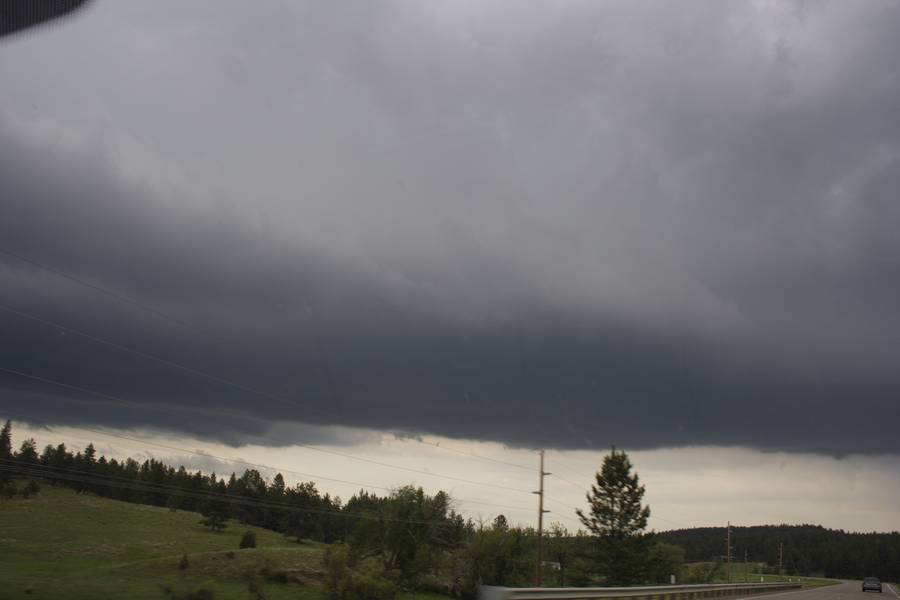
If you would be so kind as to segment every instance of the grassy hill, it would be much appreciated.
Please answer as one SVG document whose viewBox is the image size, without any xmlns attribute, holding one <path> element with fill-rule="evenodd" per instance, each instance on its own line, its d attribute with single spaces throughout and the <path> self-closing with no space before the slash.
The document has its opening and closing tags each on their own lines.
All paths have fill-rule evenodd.
<svg viewBox="0 0 900 600">
<path fill-rule="evenodd" d="M 155 599 L 180 598 L 204 589 L 212 591 L 216 600 L 253 598 L 322 600 L 322 557 L 325 546 L 317 543 L 298 544 L 275 532 L 231 522 L 223 532 L 214 533 L 199 525 L 199 514 L 121 502 L 45 485 L 39 496 L 27 499 L 0 500 L 0 597 L 4 599 L 41 599 L 96 600 L 106 598 Z M 256 532 L 257 548 L 238 550 L 240 536 L 248 529 Z M 188 556 L 188 568 L 178 569 L 183 553 Z"/>
<path fill-rule="evenodd" d="M 732 563 L 731 575 L 729 579 L 724 565 L 720 563 L 704 562 L 685 563 L 686 574 L 692 575 L 690 581 L 714 583 L 742 582 L 755 583 L 800 582 L 804 588 L 822 587 L 839 583 L 841 580 L 817 577 L 805 577 L 793 575 L 785 575 L 765 574 L 760 572 L 765 565 L 761 563 L 750 562 L 746 563 L 738 562 Z M 712 579 L 706 579 L 700 576 L 701 573 L 713 573 Z"/>
</svg>

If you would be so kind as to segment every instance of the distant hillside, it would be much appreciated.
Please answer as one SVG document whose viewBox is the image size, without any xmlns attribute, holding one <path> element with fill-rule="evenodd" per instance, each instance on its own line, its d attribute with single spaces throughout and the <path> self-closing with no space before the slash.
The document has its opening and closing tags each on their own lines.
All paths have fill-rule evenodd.
<svg viewBox="0 0 900 600">
<path fill-rule="evenodd" d="M 859 534 L 812 525 L 775 525 L 770 526 L 732 527 L 732 545 L 735 558 L 743 560 L 746 551 L 749 560 L 774 566 L 778 564 L 779 543 L 784 545 L 784 570 L 790 574 L 855 579 L 874 575 L 889 581 L 900 581 L 900 533 Z M 683 547 L 687 561 L 706 561 L 718 559 L 725 553 L 725 527 L 684 529 L 658 533 L 658 540 Z"/>
<path fill-rule="evenodd" d="M 0 579 L 4 582 L 0 598 L 165 598 L 164 586 L 183 593 L 202 588 L 214 589 L 216 598 L 247 597 L 247 586 L 237 566 L 278 557 L 277 564 L 303 560 L 319 568 L 321 546 L 292 544 L 281 535 L 264 529 L 231 523 L 221 532 L 212 532 L 198 524 L 201 516 L 196 513 L 127 503 L 45 485 L 38 496 L 28 499 L 3 500 L 0 507 Z M 246 529 L 256 533 L 258 548 L 238 550 L 239 540 Z M 190 566 L 182 571 L 176 566 L 183 555 L 187 555 Z M 230 551 L 234 558 L 226 558 Z"/>
<path fill-rule="evenodd" d="M 324 600 L 322 556 L 326 545 L 316 542 L 297 543 L 271 531 L 230 521 L 224 531 L 212 532 L 198 523 L 202 515 L 192 512 L 128 503 L 45 485 L 35 498 L 0 499 L 0 598 L 44 600 L 63 598 L 70 600 L 109 598 L 158 599 L 206 597 L 222 600 L 264 597 L 268 600 Z M 238 549 L 242 534 L 249 530 L 256 534 L 257 548 Z M 447 600 L 439 595 L 407 594 L 397 600 Z M 187 568 L 178 568 L 183 555 L 187 557 Z M 209 591 L 213 596 L 198 595 L 199 589 Z"/>
</svg>

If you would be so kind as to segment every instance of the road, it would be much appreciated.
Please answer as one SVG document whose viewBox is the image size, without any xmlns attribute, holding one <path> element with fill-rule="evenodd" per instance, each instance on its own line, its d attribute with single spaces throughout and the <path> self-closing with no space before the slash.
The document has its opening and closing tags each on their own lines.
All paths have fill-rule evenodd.
<svg viewBox="0 0 900 600">
<path fill-rule="evenodd" d="M 782 600 L 898 600 L 900 595 L 886 584 L 883 584 L 883 594 L 872 592 L 865 593 L 861 591 L 861 581 L 847 581 L 839 584 L 817 588 L 813 588 L 795 592 L 787 592 L 755 596 L 750 598 L 775 598 Z M 748 597 L 743 600 L 750 600 Z"/>
</svg>

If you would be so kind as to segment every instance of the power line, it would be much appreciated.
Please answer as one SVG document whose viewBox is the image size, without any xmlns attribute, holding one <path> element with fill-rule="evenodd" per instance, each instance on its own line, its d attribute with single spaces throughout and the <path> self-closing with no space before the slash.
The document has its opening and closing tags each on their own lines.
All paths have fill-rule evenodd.
<svg viewBox="0 0 900 600">
<path fill-rule="evenodd" d="M 688 526 L 671 520 L 660 517 L 654 514 L 651 514 L 651 518 L 652 518 L 683 528 L 688 528 Z"/>
<path fill-rule="evenodd" d="M 571 485 L 579 489 L 579 490 L 587 492 L 587 489 L 583 487 L 583 486 L 572 481 L 557 474 L 553 474 L 553 476 L 561 481 Z"/>
<path fill-rule="evenodd" d="M 114 342 L 96 336 L 1 304 L 0 309 L 24 318 L 80 336 L 93 342 L 106 345 L 143 358 L 248 392 L 281 402 L 293 404 L 317 411 L 332 417 L 337 415 L 313 407 L 300 405 L 295 401 L 289 400 L 171 360 Z M 205 334 L 210 334 L 182 320 L 127 296 L 87 281 L 14 252 L 0 248 L 1 253 L 54 274 L 120 301 L 197 332 Z M 404 471 L 466 483 L 526 493 L 527 491 L 512 487 L 475 481 L 392 464 L 320 448 L 304 444 L 296 444 L 308 449 Z M 13 370 L 0 367 L 0 371 L 10 373 L 110 400 L 143 405 L 84 388 Z M 418 442 L 474 458 L 523 469 L 530 471 L 530 467 L 465 451 L 415 438 L 409 438 Z M 581 486 L 557 474 L 558 479 L 577 487 Z M 235 416 L 246 418 L 243 414 Z"/>
<path fill-rule="evenodd" d="M 306 448 L 321 453 L 343 457 L 349 459 L 403 471 L 474 485 L 524 493 L 530 493 L 530 491 L 503 485 L 466 479 L 403 466 L 357 456 L 332 450 L 329 450 L 308 444 L 296 443 L 296 446 Z M 68 384 L 51 379 L 0 366 L 0 371 L 92 395 L 116 402 L 134 405 L 143 406 L 142 404 L 116 396 L 100 392 L 79 386 Z"/>
<path fill-rule="evenodd" d="M 182 363 L 99 337 L 81 330 L 52 321 L 0 303 L 0 309 L 14 315 L 72 334 L 82 337 L 95 343 L 104 345 L 174 368 L 250 393 L 280 402 L 290 404 L 334 418 L 339 418 L 337 414 L 273 394 L 269 392 L 245 385 L 193 367 L 187 366 Z M 493 458 L 482 455 L 414 437 L 408 437 L 416 442 L 459 454 L 482 460 L 526 470 L 531 468 L 520 464 Z M 10 254 L 28 262 L 33 262 L 26 259 L 0 249 L 0 253 Z M 66 275 L 52 269 L 48 269 L 57 274 Z M 329 385 L 334 389 L 334 383 L 330 380 Z M 39 263 L 32 263 L 42 267 Z"/>
<path fill-rule="evenodd" d="M 130 436 L 79 426 L 78 429 L 91 432 L 98 435 L 115 438 L 164 449 L 193 455 L 206 458 L 211 458 L 228 463 L 238 464 L 249 467 L 270 471 L 286 473 L 300 477 L 323 480 L 366 488 L 392 492 L 391 488 L 356 481 L 341 479 L 274 466 L 261 463 L 257 463 L 229 457 L 220 456 L 205 452 L 201 452 L 177 446 L 155 442 Z M 459 497 L 457 499 L 463 502 L 499 508 L 526 511 L 532 510 L 524 507 L 493 503 Z M 12 414 L 22 418 L 22 415 L 12 412 Z"/>
<path fill-rule="evenodd" d="M 104 287 L 91 283 L 80 278 L 8 250 L 0 248 L 0 253 L 49 272 L 68 280 L 113 298 L 121 302 L 131 305 L 151 314 L 202 334 L 219 338 L 215 334 L 197 327 L 189 323 L 127 296 Z"/>
<path fill-rule="evenodd" d="M 559 506 L 564 507 L 573 511 L 579 510 L 578 508 L 561 501 L 554 498 L 546 498 L 546 501 L 553 503 Z"/>
<path fill-rule="evenodd" d="M 471 452 L 457 449 L 450 446 L 443 445 L 439 443 L 431 442 L 416 438 L 408 438 L 414 440 L 417 442 L 471 457 L 482 460 L 504 465 L 518 468 L 530 471 L 534 469 L 517 463 L 516 463 L 494 458 Z"/>
<path fill-rule="evenodd" d="M 558 475 L 554 473 L 553 476 L 583 491 L 587 494 L 590 494 L 590 490 L 581 486 L 574 482 Z M 686 528 L 687 526 L 683 524 L 660 517 L 652 513 L 650 517 L 679 527 Z M 565 506 L 574 510 L 578 510 L 577 508 L 554 499 L 550 497 L 549 501 Z"/>
<path fill-rule="evenodd" d="M 100 392 L 79 386 L 62 382 L 25 372 L 0 366 L 0 371 L 36 381 L 46 383 L 100 398 L 114 404 L 123 404 L 145 409 L 158 409 L 163 407 L 150 405 Z M 165 410 L 176 410 L 186 412 L 195 412 L 203 414 L 212 414 L 231 416 L 243 419 L 262 420 L 256 417 L 218 408 L 214 410 L 209 408 L 179 405 L 166 405 Z"/>
<path fill-rule="evenodd" d="M 325 480 L 345 484 L 386 491 L 391 491 L 390 488 L 349 480 L 341 479 L 310 473 L 232 458 L 161 443 L 125 435 L 94 429 L 87 427 L 80 426 L 76 428 L 99 435 L 120 439 L 146 445 L 206 458 L 210 458 L 229 463 L 239 464 L 244 466 L 278 472 L 288 473 L 299 477 Z M 26 418 L 20 413 L 3 411 L 21 418 Z"/>
<path fill-rule="evenodd" d="M 300 405 L 293 401 L 253 388 L 244 385 L 192 367 L 187 366 L 181 363 L 104 339 L 74 328 L 67 326 L 21 311 L 0 303 L 0 309 L 23 318 L 49 326 L 71 334 L 77 335 L 96 343 L 101 344 L 174 368 L 247 392 L 262 396 L 266 398 L 312 410 L 335 418 L 337 414 L 306 405 Z"/>
<path fill-rule="evenodd" d="M 450 524 L 417 520 L 395 518 L 367 513 L 342 512 L 294 506 L 271 501 L 230 495 L 226 493 L 202 490 L 189 490 L 173 485 L 124 478 L 74 469 L 68 469 L 33 463 L 23 463 L 17 462 L 13 464 L 0 464 L 0 470 L 12 473 L 25 473 L 42 477 L 67 479 L 73 481 L 97 484 L 97 480 L 104 482 L 103 485 L 127 489 L 134 489 L 134 487 L 144 487 L 143 492 L 160 492 L 164 490 L 174 494 L 206 500 L 213 499 L 220 499 L 227 502 L 306 513 L 407 523 L 440 526 L 451 526 Z M 70 475 L 71 470 L 85 475 Z M 8 459 L 0 459 L 0 463 L 6 463 Z M 48 470 L 55 469 L 61 472 Z"/>
<path fill-rule="evenodd" d="M 554 467 L 559 471 L 558 466 L 562 466 L 564 471 L 567 471 L 569 475 L 579 479 L 583 478 L 589 481 L 593 481 L 596 475 L 596 472 L 586 475 L 577 471 L 578 470 L 568 465 L 564 462 L 560 460 L 558 451 L 556 456 L 554 458 Z"/>
<path fill-rule="evenodd" d="M 307 477 L 340 483 L 390 491 L 390 488 L 353 481 L 287 469 L 264 464 L 226 457 L 204 452 L 199 452 L 176 446 L 98 430 L 87 427 L 78 428 L 101 435 L 130 441 L 193 455 L 272 471 L 288 473 L 302 477 Z M 462 502 L 511 510 L 526 511 L 532 510 L 522 506 L 515 506 L 462 498 L 457 498 Z M 299 445 L 302 447 L 331 454 L 331 451 L 307 445 Z M 460 479 L 445 475 L 423 472 L 425 474 L 446 479 Z M 464 480 L 462 481 L 479 485 L 494 486 L 494 484 Z M 0 370 L 17 374 L 22 373 L 1 367 Z M 339 455 L 369 461 L 360 457 L 354 457 L 340 453 L 334 453 Z M 40 380 L 56 383 L 48 379 L 40 378 Z M 5 411 L 15 416 L 15 412 Z M 23 417 L 21 413 L 16 416 Z"/>
<path fill-rule="evenodd" d="M 430 476 L 440 477 L 446 479 L 471 484 L 524 493 L 531 493 L 530 491 L 503 485 L 475 481 L 448 475 L 439 475 L 428 471 L 395 465 L 372 459 L 369 459 L 348 454 L 304 444 L 298 444 L 299 446 L 325 453 L 361 461 L 382 466 Z"/>
</svg>

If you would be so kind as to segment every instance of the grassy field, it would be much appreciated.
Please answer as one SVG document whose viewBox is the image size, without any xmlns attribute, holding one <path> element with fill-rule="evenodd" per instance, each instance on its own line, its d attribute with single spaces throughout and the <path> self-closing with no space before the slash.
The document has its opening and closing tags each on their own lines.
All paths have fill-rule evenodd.
<svg viewBox="0 0 900 600">
<path fill-rule="evenodd" d="M 748 580 L 751 582 L 765 582 L 769 583 L 776 582 L 793 581 L 802 583 L 804 588 L 822 587 L 839 583 L 841 581 L 832 579 L 809 577 L 786 576 L 759 574 L 750 574 Z"/>
<path fill-rule="evenodd" d="M 751 563 L 732 563 L 732 569 L 731 582 L 738 583 L 746 582 L 753 583 L 770 583 L 794 581 L 801 583 L 804 588 L 811 588 L 837 584 L 839 580 L 815 577 L 805 577 L 786 575 L 763 574 L 756 572 L 762 565 L 750 562 Z M 713 583 L 726 583 L 727 579 L 725 573 L 724 566 L 720 566 Z M 702 565 L 708 566 L 712 563 L 691 563 L 695 566 Z"/>
<path fill-rule="evenodd" d="M 37 498 L 0 500 L 0 599 L 95 600 L 108 598 L 163 599 L 172 597 L 167 588 L 181 597 L 201 589 L 212 590 L 216 599 L 323 600 L 321 583 L 323 545 L 314 543 L 298 544 L 270 531 L 231 522 L 223 532 L 213 533 L 198 524 L 200 517 L 194 513 L 120 502 L 45 485 Z M 256 533 L 258 548 L 238 550 L 240 536 L 248 529 Z M 447 600 L 440 596 L 419 595 L 405 597 L 400 600 Z M 188 557 L 188 569 L 178 569 L 183 553 Z"/>
</svg>

